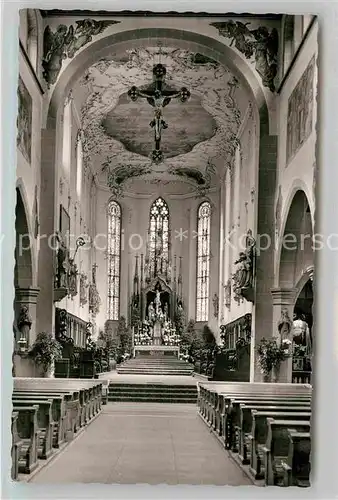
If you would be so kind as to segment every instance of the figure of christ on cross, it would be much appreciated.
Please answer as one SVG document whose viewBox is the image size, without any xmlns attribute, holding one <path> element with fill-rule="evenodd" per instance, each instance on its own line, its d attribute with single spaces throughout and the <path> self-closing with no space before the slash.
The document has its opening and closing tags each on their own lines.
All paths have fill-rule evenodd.
<svg viewBox="0 0 338 500">
<path fill-rule="evenodd" d="M 183 87 L 178 91 L 172 90 L 164 90 L 163 85 L 166 72 L 166 68 L 161 64 L 156 64 L 153 69 L 154 84 L 149 90 L 141 90 L 134 86 L 128 91 L 128 96 L 135 102 L 139 97 L 147 99 L 148 103 L 154 108 L 154 118 L 150 123 L 150 125 L 154 130 L 155 148 L 152 153 L 152 159 L 156 162 L 160 162 L 163 158 L 163 154 L 160 148 L 162 130 L 168 128 L 168 124 L 163 120 L 162 109 L 169 104 L 172 98 L 180 98 L 181 102 L 187 101 L 190 97 L 190 93 L 187 88 Z"/>
</svg>

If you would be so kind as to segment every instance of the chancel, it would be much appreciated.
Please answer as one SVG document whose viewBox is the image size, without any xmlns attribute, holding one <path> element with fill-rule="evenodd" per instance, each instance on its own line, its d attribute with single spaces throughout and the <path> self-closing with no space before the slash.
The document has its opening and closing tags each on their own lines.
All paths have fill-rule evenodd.
<svg viewBox="0 0 338 500">
<path fill-rule="evenodd" d="M 17 173 L 16 192 L 15 225 L 14 312 L 3 335 L 13 331 L 12 479 L 34 483 L 118 483 L 310 486 L 311 410 L 316 331 L 313 304 L 315 281 L 313 241 L 317 168 L 316 162 L 318 22 L 314 15 L 177 13 L 78 11 L 25 9 L 20 11 L 19 39 Z"/>
</svg>

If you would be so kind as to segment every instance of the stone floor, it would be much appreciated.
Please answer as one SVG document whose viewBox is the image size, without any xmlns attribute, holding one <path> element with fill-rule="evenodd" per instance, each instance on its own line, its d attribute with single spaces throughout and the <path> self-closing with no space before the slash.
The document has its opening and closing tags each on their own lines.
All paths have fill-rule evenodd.
<svg viewBox="0 0 338 500">
<path fill-rule="evenodd" d="M 76 483 L 135 484 L 139 483 L 158 484 L 165 484 L 251 485 L 249 479 L 228 456 L 226 451 L 208 429 L 197 414 L 196 406 L 190 404 L 108 403 L 100 414 L 67 448 L 35 475 L 30 481 L 34 483 Z"/>
</svg>

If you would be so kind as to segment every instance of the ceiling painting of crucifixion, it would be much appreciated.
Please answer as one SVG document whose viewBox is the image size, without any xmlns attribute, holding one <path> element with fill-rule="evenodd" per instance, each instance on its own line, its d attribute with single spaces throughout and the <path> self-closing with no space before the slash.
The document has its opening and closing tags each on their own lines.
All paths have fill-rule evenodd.
<svg viewBox="0 0 338 500">
<path fill-rule="evenodd" d="M 92 65 L 74 86 L 73 93 L 81 113 L 81 120 L 85 138 L 84 153 L 85 161 L 90 163 L 97 173 L 100 182 L 110 186 L 114 192 L 121 194 L 128 180 L 145 176 L 148 180 L 154 177 L 169 181 L 173 179 L 190 183 L 204 190 L 217 182 L 217 169 L 230 161 L 237 143 L 237 132 L 249 103 L 248 93 L 236 76 L 218 62 L 203 55 L 172 46 L 164 47 L 160 45 L 115 52 Z M 158 83 L 154 79 L 154 69 L 158 66 L 163 66 L 165 74 L 157 95 Z M 160 158 L 153 155 L 160 150 Z"/>
</svg>

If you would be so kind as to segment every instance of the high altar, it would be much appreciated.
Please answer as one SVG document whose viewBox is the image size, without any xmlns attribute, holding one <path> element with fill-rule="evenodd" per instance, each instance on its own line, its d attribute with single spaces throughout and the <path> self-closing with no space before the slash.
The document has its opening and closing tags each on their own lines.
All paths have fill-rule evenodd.
<svg viewBox="0 0 338 500">
<path fill-rule="evenodd" d="M 179 269 L 177 269 L 177 259 L 175 255 L 172 267 L 169 255 L 169 229 L 165 235 L 165 225 L 153 231 L 151 224 L 146 255 L 136 256 L 133 290 L 133 294 L 131 298 L 131 323 L 133 327 L 133 348 L 134 356 L 147 355 L 159 356 L 166 355 L 179 355 L 180 336 L 177 334 L 175 325 L 178 311 L 182 310 L 183 305 L 182 296 L 182 259 L 179 257 Z"/>
</svg>

